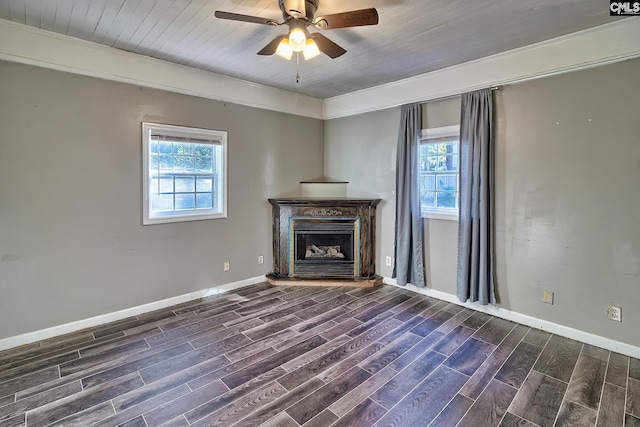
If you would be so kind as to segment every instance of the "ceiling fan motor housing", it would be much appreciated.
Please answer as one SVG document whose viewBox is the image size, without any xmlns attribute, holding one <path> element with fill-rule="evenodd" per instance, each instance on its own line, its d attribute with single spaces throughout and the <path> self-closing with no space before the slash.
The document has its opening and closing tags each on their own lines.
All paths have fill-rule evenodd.
<svg viewBox="0 0 640 427">
<path fill-rule="evenodd" d="M 305 9 L 305 16 L 309 21 L 313 21 L 313 19 L 317 10 L 319 0 L 300 0 L 296 1 L 288 0 L 279 0 L 279 6 L 282 11 L 284 20 L 288 20 L 291 15 L 295 18 L 299 17 L 299 11 L 294 6 L 298 3 L 304 1 Z M 289 11 L 287 10 L 287 6 L 292 9 Z"/>
</svg>

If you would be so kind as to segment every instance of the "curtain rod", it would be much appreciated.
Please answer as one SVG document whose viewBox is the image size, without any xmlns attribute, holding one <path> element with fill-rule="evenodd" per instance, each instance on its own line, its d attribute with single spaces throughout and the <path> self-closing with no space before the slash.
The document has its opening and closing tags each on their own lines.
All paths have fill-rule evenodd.
<svg viewBox="0 0 640 427">
<path fill-rule="evenodd" d="M 459 93 L 461 94 L 449 95 L 437 98 L 435 98 L 423 101 L 415 101 L 421 103 L 422 103 L 438 101 L 459 97 L 464 93 Z M 502 89 L 504 87 L 501 85 L 499 86 L 494 86 L 490 87 L 491 92 L 492 91 L 498 91 Z M 396 108 L 400 108 L 403 104 L 401 105 L 397 105 Z"/>
</svg>

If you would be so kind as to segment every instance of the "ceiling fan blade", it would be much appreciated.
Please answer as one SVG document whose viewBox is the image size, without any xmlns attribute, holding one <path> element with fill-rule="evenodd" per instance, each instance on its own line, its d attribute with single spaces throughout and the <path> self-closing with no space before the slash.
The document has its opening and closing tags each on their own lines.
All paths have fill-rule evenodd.
<svg viewBox="0 0 640 427">
<path fill-rule="evenodd" d="M 377 25 L 379 21 L 377 10 L 373 7 L 368 9 L 364 9 L 322 16 L 317 18 L 315 21 L 316 26 L 323 29 L 331 29 L 353 27 L 360 26 Z"/>
<path fill-rule="evenodd" d="M 279 35 L 270 42 L 261 50 L 256 54 L 261 55 L 273 55 L 276 51 L 280 42 L 286 36 L 282 35 Z"/>
<path fill-rule="evenodd" d="M 311 34 L 311 38 L 315 41 L 318 46 L 319 50 L 328 56 L 334 59 L 346 53 L 346 50 L 341 47 L 323 35 L 319 33 Z"/>
<path fill-rule="evenodd" d="M 282 2 L 283 8 L 286 13 L 295 18 L 300 18 L 306 16 L 306 0 L 281 0 Z"/>
<path fill-rule="evenodd" d="M 237 21 L 254 23 L 266 25 L 279 25 L 278 22 L 271 19 L 247 15 L 233 13 L 220 11 L 216 11 L 214 14 L 216 18 Z"/>
</svg>

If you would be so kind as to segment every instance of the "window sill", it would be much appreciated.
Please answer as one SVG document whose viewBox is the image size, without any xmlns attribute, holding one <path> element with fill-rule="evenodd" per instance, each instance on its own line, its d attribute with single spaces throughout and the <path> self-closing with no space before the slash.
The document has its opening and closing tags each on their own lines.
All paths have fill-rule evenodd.
<svg viewBox="0 0 640 427">
<path fill-rule="evenodd" d="M 170 223 L 185 222 L 216 219 L 222 219 L 227 218 L 226 212 L 218 212 L 214 213 L 209 213 L 205 214 L 201 213 L 195 214 L 178 214 L 155 217 L 149 218 L 145 216 L 143 219 L 143 225 L 149 225 Z"/>
<path fill-rule="evenodd" d="M 457 212 L 443 212 L 427 211 L 423 211 L 422 214 L 423 219 L 434 219 L 439 220 L 456 221 L 460 220 Z"/>
</svg>

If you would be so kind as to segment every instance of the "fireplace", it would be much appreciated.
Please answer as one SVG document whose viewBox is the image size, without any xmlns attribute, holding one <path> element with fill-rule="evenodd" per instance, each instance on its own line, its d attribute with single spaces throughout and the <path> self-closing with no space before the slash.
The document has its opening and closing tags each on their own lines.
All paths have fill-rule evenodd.
<svg viewBox="0 0 640 427">
<path fill-rule="evenodd" d="M 292 275 L 313 277 L 320 276 L 344 276 L 349 277 L 358 275 L 358 265 L 357 260 L 359 253 L 354 258 L 354 250 L 359 245 L 355 240 L 359 227 L 358 220 L 350 220 L 328 219 L 324 220 L 308 219 L 292 219 L 294 234 L 293 239 L 290 239 L 294 255 L 290 258 L 290 271 Z"/>
<path fill-rule="evenodd" d="M 267 276 L 270 282 L 277 284 L 307 284 L 338 285 L 355 284 L 371 286 L 381 283 L 381 278 L 375 275 L 375 209 L 380 199 L 332 199 L 298 198 L 296 199 L 268 199 L 273 206 L 273 229 L 274 271 Z"/>
</svg>

